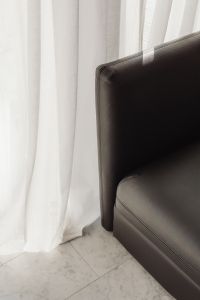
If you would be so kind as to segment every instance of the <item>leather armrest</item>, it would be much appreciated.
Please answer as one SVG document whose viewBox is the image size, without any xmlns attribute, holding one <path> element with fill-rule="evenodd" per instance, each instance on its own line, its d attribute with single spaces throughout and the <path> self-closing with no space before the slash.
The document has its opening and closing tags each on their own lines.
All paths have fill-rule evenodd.
<svg viewBox="0 0 200 300">
<path fill-rule="evenodd" d="M 100 177 L 101 209 L 102 225 L 108 230 L 112 230 L 114 205 L 117 185 L 121 179 L 141 166 L 168 153 L 173 151 L 182 146 L 200 138 L 200 33 L 196 33 L 175 41 L 154 48 L 154 59 L 144 63 L 142 52 L 130 57 L 97 67 L 96 76 L 96 102 Z"/>
</svg>

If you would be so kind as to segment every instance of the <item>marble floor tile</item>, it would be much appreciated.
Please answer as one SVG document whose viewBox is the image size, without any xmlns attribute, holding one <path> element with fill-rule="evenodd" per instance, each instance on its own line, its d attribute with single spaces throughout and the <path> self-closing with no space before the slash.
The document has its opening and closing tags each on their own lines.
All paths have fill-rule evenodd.
<svg viewBox="0 0 200 300">
<path fill-rule="evenodd" d="M 173 298 L 150 276 L 135 260 L 131 258 L 121 265 L 117 267 L 113 270 L 104 275 L 77 293 L 66 299 L 71 300 L 87 300 L 91 299 L 100 300 L 140 300 L 172 300 Z"/>
<path fill-rule="evenodd" d="M 62 300 L 79 290 L 97 278 L 96 274 L 92 270 L 82 258 L 77 253 L 69 243 L 66 243 L 50 253 L 44 254 L 39 253 L 35 254 L 26 253 L 10 261 L 0 268 L 0 300 Z"/>
<path fill-rule="evenodd" d="M 86 261 L 91 267 L 98 275 L 102 275 L 110 270 L 116 266 L 124 262 L 131 257 L 125 248 L 114 238 L 112 233 L 104 230 L 100 223 L 99 219 L 96 222 L 89 226 L 85 229 L 84 236 L 76 239 L 71 242 L 72 245 L 76 250 Z"/>
<path fill-rule="evenodd" d="M 125 249 L 113 236 L 112 233 L 106 232 L 101 226 L 100 222 L 98 221 L 86 228 L 84 236 L 69 243 L 64 244 L 48 254 L 27 254 L 29 253 L 10 255 L 4 256 L 0 256 L 0 300 L 63 300 L 67 299 L 76 300 L 108 300 L 112 299 L 119 300 L 173 300 L 168 294 L 144 269 Z"/>
</svg>

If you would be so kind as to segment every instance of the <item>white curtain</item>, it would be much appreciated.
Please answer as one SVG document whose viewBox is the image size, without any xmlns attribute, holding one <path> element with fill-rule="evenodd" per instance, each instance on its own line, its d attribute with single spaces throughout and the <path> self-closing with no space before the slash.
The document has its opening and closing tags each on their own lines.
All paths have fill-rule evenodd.
<svg viewBox="0 0 200 300">
<path fill-rule="evenodd" d="M 118 49 L 120 1 L 116 0 L 14 0 L 1 0 L 0 6 L 0 167 L 0 254 L 21 251 L 49 251 L 60 243 L 81 235 L 83 227 L 96 219 L 99 215 L 99 206 L 95 108 L 95 69 L 98 64 L 118 57 Z"/>
<path fill-rule="evenodd" d="M 120 49 L 120 57 L 132 54 L 138 51 L 150 48 L 152 48 L 157 45 L 200 30 L 200 0 L 121 0 L 121 11 L 120 42 L 121 42 Z"/>
<path fill-rule="evenodd" d="M 81 235 L 83 227 L 96 219 L 99 215 L 99 200 L 95 108 L 95 69 L 97 65 L 154 45 L 199 29 L 200 23 L 200 3 L 196 0 L 68 0 L 0 0 L 0 148 L 0 254 L 22 251 L 49 251 L 61 243 Z"/>
</svg>

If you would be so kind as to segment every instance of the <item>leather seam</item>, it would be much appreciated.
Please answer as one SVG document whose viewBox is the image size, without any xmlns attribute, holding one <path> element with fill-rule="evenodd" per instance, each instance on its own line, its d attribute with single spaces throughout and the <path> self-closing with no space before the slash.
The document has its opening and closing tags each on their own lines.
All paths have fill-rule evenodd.
<svg viewBox="0 0 200 300">
<path fill-rule="evenodd" d="M 154 230 L 145 223 L 142 219 L 137 216 L 128 208 L 124 205 L 118 196 L 116 198 L 120 203 L 121 206 L 125 209 L 131 214 L 135 217 L 135 219 L 143 225 L 147 231 L 148 231 L 157 239 L 172 253 L 181 261 L 185 264 L 185 266 L 199 273 L 200 273 L 200 271 L 197 267 L 186 260 L 183 256 L 178 253 L 176 249 L 171 248 Z"/>
</svg>

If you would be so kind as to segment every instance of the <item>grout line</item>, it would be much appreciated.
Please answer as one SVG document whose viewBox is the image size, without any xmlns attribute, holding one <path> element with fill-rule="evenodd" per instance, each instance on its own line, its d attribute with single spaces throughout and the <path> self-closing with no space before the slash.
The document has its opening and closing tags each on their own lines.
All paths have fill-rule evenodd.
<svg viewBox="0 0 200 300">
<path fill-rule="evenodd" d="M 93 268 L 86 260 L 81 254 L 73 245 L 71 242 L 70 243 L 72 247 L 75 251 L 81 258 L 82 260 L 83 258 L 83 260 L 90 268 L 95 274 L 96 275 L 99 277 L 100 276 Z"/>
<path fill-rule="evenodd" d="M 0 263 L 0 268 L 4 266 L 8 263 L 14 260 L 23 255 L 24 255 L 24 253 L 20 253 L 15 256 L 7 260 L 6 262 Z"/>
<path fill-rule="evenodd" d="M 106 275 L 110 273 L 121 266 L 127 262 L 127 261 L 132 259 L 132 257 L 128 257 L 130 258 L 125 261 L 117 265 L 111 269 L 109 270 L 105 273 L 101 275 L 97 278 L 86 285 L 75 292 L 71 294 L 71 295 L 64 299 L 65 300 L 70 300 L 70 298 L 77 294 L 89 286 L 102 278 Z"/>
</svg>

